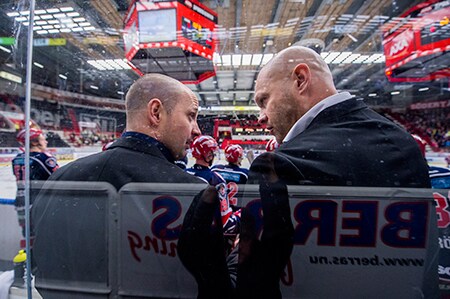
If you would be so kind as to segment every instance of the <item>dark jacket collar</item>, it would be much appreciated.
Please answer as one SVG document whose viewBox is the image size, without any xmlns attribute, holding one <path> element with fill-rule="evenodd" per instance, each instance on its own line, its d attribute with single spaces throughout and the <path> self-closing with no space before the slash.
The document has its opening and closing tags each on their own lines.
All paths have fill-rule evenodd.
<svg viewBox="0 0 450 299">
<path fill-rule="evenodd" d="M 158 155 L 168 160 L 169 162 L 174 163 L 174 159 L 172 155 L 168 149 L 162 143 L 151 137 L 142 133 L 136 132 L 124 132 L 120 138 L 114 141 L 108 149 L 119 147 L 126 148 L 135 151 L 142 152 L 147 154 Z"/>
<path fill-rule="evenodd" d="M 311 122 L 310 127 L 316 124 L 320 124 L 321 122 L 338 121 L 342 118 L 341 117 L 349 113 L 356 111 L 356 110 L 367 109 L 368 107 L 361 98 L 352 98 L 345 101 L 327 108 L 318 114 L 316 118 Z"/>
</svg>

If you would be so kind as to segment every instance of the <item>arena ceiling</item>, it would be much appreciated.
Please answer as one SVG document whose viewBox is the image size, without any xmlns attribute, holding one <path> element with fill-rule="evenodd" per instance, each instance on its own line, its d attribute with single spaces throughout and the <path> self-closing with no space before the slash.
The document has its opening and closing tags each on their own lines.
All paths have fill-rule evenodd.
<svg viewBox="0 0 450 299">
<path fill-rule="evenodd" d="M 448 88 L 442 89 L 442 81 L 419 83 L 395 84 L 387 81 L 385 74 L 381 29 L 383 25 L 399 23 L 399 15 L 422 1 L 386 0 L 371 1 L 361 0 L 205 0 L 200 2 L 216 11 L 218 15 L 218 26 L 217 30 L 218 44 L 214 61 L 217 75 L 196 85 L 187 85 L 197 93 L 203 107 L 232 106 L 252 106 L 254 84 L 258 72 L 265 62 L 281 50 L 295 43 L 320 48 L 334 75 L 336 87 L 341 90 L 348 90 L 357 95 L 363 96 L 373 105 L 400 105 L 413 101 L 427 100 L 448 95 Z M 62 46 L 34 46 L 33 83 L 68 91 L 117 99 L 122 99 L 130 84 L 139 76 L 131 69 L 98 70 L 92 62 L 102 63 L 106 60 L 125 59 L 122 35 L 124 17 L 132 0 L 36 0 L 36 9 L 48 14 L 55 8 L 74 8 L 69 11 L 87 25 L 78 31 L 54 29 L 52 34 L 49 30 L 35 30 L 34 38 L 64 38 L 68 42 Z M 14 12 L 27 10 L 28 0 L 2 0 L 0 4 L 0 37 L 17 37 L 16 45 L 0 47 L 0 66 L 25 78 L 26 44 L 26 15 L 15 16 Z M 429 88 L 427 93 L 417 91 L 424 86 Z M 65 11 L 53 11 L 53 18 L 56 13 Z M 394 95 L 399 90 L 401 95 Z"/>
</svg>

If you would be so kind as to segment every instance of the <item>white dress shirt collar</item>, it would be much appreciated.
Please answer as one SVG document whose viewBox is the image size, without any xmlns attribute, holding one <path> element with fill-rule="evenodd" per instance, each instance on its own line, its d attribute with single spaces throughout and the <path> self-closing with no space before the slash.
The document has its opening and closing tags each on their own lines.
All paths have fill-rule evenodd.
<svg viewBox="0 0 450 299">
<path fill-rule="evenodd" d="M 304 131 L 318 114 L 327 108 L 337 104 L 345 101 L 353 97 L 349 92 L 341 92 L 328 97 L 316 104 L 299 119 L 297 121 L 292 127 L 289 131 L 285 138 L 284 137 L 283 143 L 288 142 L 296 136 Z"/>
</svg>

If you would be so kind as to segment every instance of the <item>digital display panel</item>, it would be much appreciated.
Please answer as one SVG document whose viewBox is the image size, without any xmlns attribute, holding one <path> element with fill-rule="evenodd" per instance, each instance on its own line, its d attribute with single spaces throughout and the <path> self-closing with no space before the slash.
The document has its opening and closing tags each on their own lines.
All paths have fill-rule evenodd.
<svg viewBox="0 0 450 299">
<path fill-rule="evenodd" d="M 125 52 L 128 53 L 131 49 L 133 45 L 134 39 L 137 38 L 137 32 L 136 23 L 134 22 L 128 29 L 124 30 L 124 36 L 123 34 Z"/>
<path fill-rule="evenodd" d="M 184 37 L 188 38 L 188 39 L 208 48 L 212 50 L 213 42 L 213 38 L 212 31 L 208 28 L 201 25 L 197 22 L 191 20 L 183 16 L 182 21 L 182 33 Z"/>
<path fill-rule="evenodd" d="M 421 30 L 421 44 L 424 45 L 435 43 L 440 42 L 438 41 L 450 40 L 450 25 L 446 23 L 443 27 L 439 22 L 435 22 L 424 26 Z"/>
<path fill-rule="evenodd" d="M 140 11 L 138 15 L 139 27 L 139 42 L 142 43 L 158 42 L 175 41 L 176 39 L 176 9 L 164 9 L 162 10 L 156 10 Z"/>
</svg>

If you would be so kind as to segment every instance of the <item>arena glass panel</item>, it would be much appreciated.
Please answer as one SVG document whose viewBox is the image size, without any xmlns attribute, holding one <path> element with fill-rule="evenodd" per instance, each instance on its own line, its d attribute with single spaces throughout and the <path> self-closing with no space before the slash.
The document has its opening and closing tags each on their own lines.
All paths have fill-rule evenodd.
<svg viewBox="0 0 450 299">
<path fill-rule="evenodd" d="M 25 148 L 17 141 L 16 134 L 26 127 L 42 130 L 48 142 L 47 151 L 61 166 L 102 151 L 104 146 L 119 138 L 126 129 L 125 98 L 131 84 L 145 73 L 161 73 L 181 79 L 194 93 L 199 102 L 198 124 L 202 132 L 215 138 L 220 147 L 213 164 L 227 164 L 224 149 L 227 144 L 239 144 L 247 155 L 255 157 L 265 152 L 265 145 L 273 138 L 265 127 L 257 122 L 260 110 L 254 102 L 256 79 L 262 68 L 282 50 L 294 45 L 309 47 L 321 55 L 330 69 L 336 89 L 363 99 L 369 107 L 409 132 L 420 137 L 434 186 L 441 190 L 450 188 L 448 176 L 450 140 L 449 123 L 450 112 L 449 63 L 449 1 L 381 1 L 373 4 L 360 1 L 243 1 L 239 0 L 165 1 L 101 0 L 97 1 L 67 0 L 53 1 L 35 0 L 34 21 L 31 25 L 28 1 L 6 0 L 0 4 L 0 169 L 0 224 L 0 270 L 6 277 L 14 267 L 13 259 L 25 245 L 25 234 L 19 220 L 26 212 L 17 200 L 17 176 L 21 176 L 23 164 L 13 167 L 12 160 Z M 439 242 L 444 257 L 439 261 L 440 290 L 449 293 L 450 267 L 445 256 L 450 247 L 446 231 L 450 222 L 449 193 L 439 191 L 434 196 L 438 212 Z M 165 27 L 163 31 L 155 27 L 144 30 L 138 26 L 141 16 L 154 14 L 160 11 L 159 18 L 145 17 L 143 24 Z M 27 288 L 15 287 L 11 294 L 26 297 Z M 31 76 L 29 106 L 27 110 L 27 74 Z M 28 28 L 33 25 L 33 43 L 28 43 Z M 154 36 L 147 34 L 144 40 L 139 40 L 141 30 L 148 33 L 157 30 Z M 379 161 L 368 160 L 366 169 L 370 171 Z M 196 159 L 188 152 L 188 168 L 194 164 Z M 27 51 L 30 45 L 33 49 L 32 61 L 28 61 Z M 241 165 L 247 169 L 252 163 L 245 157 Z M 31 63 L 31 72 L 27 72 L 27 62 Z M 25 123 L 27 112 L 31 122 Z"/>
</svg>

